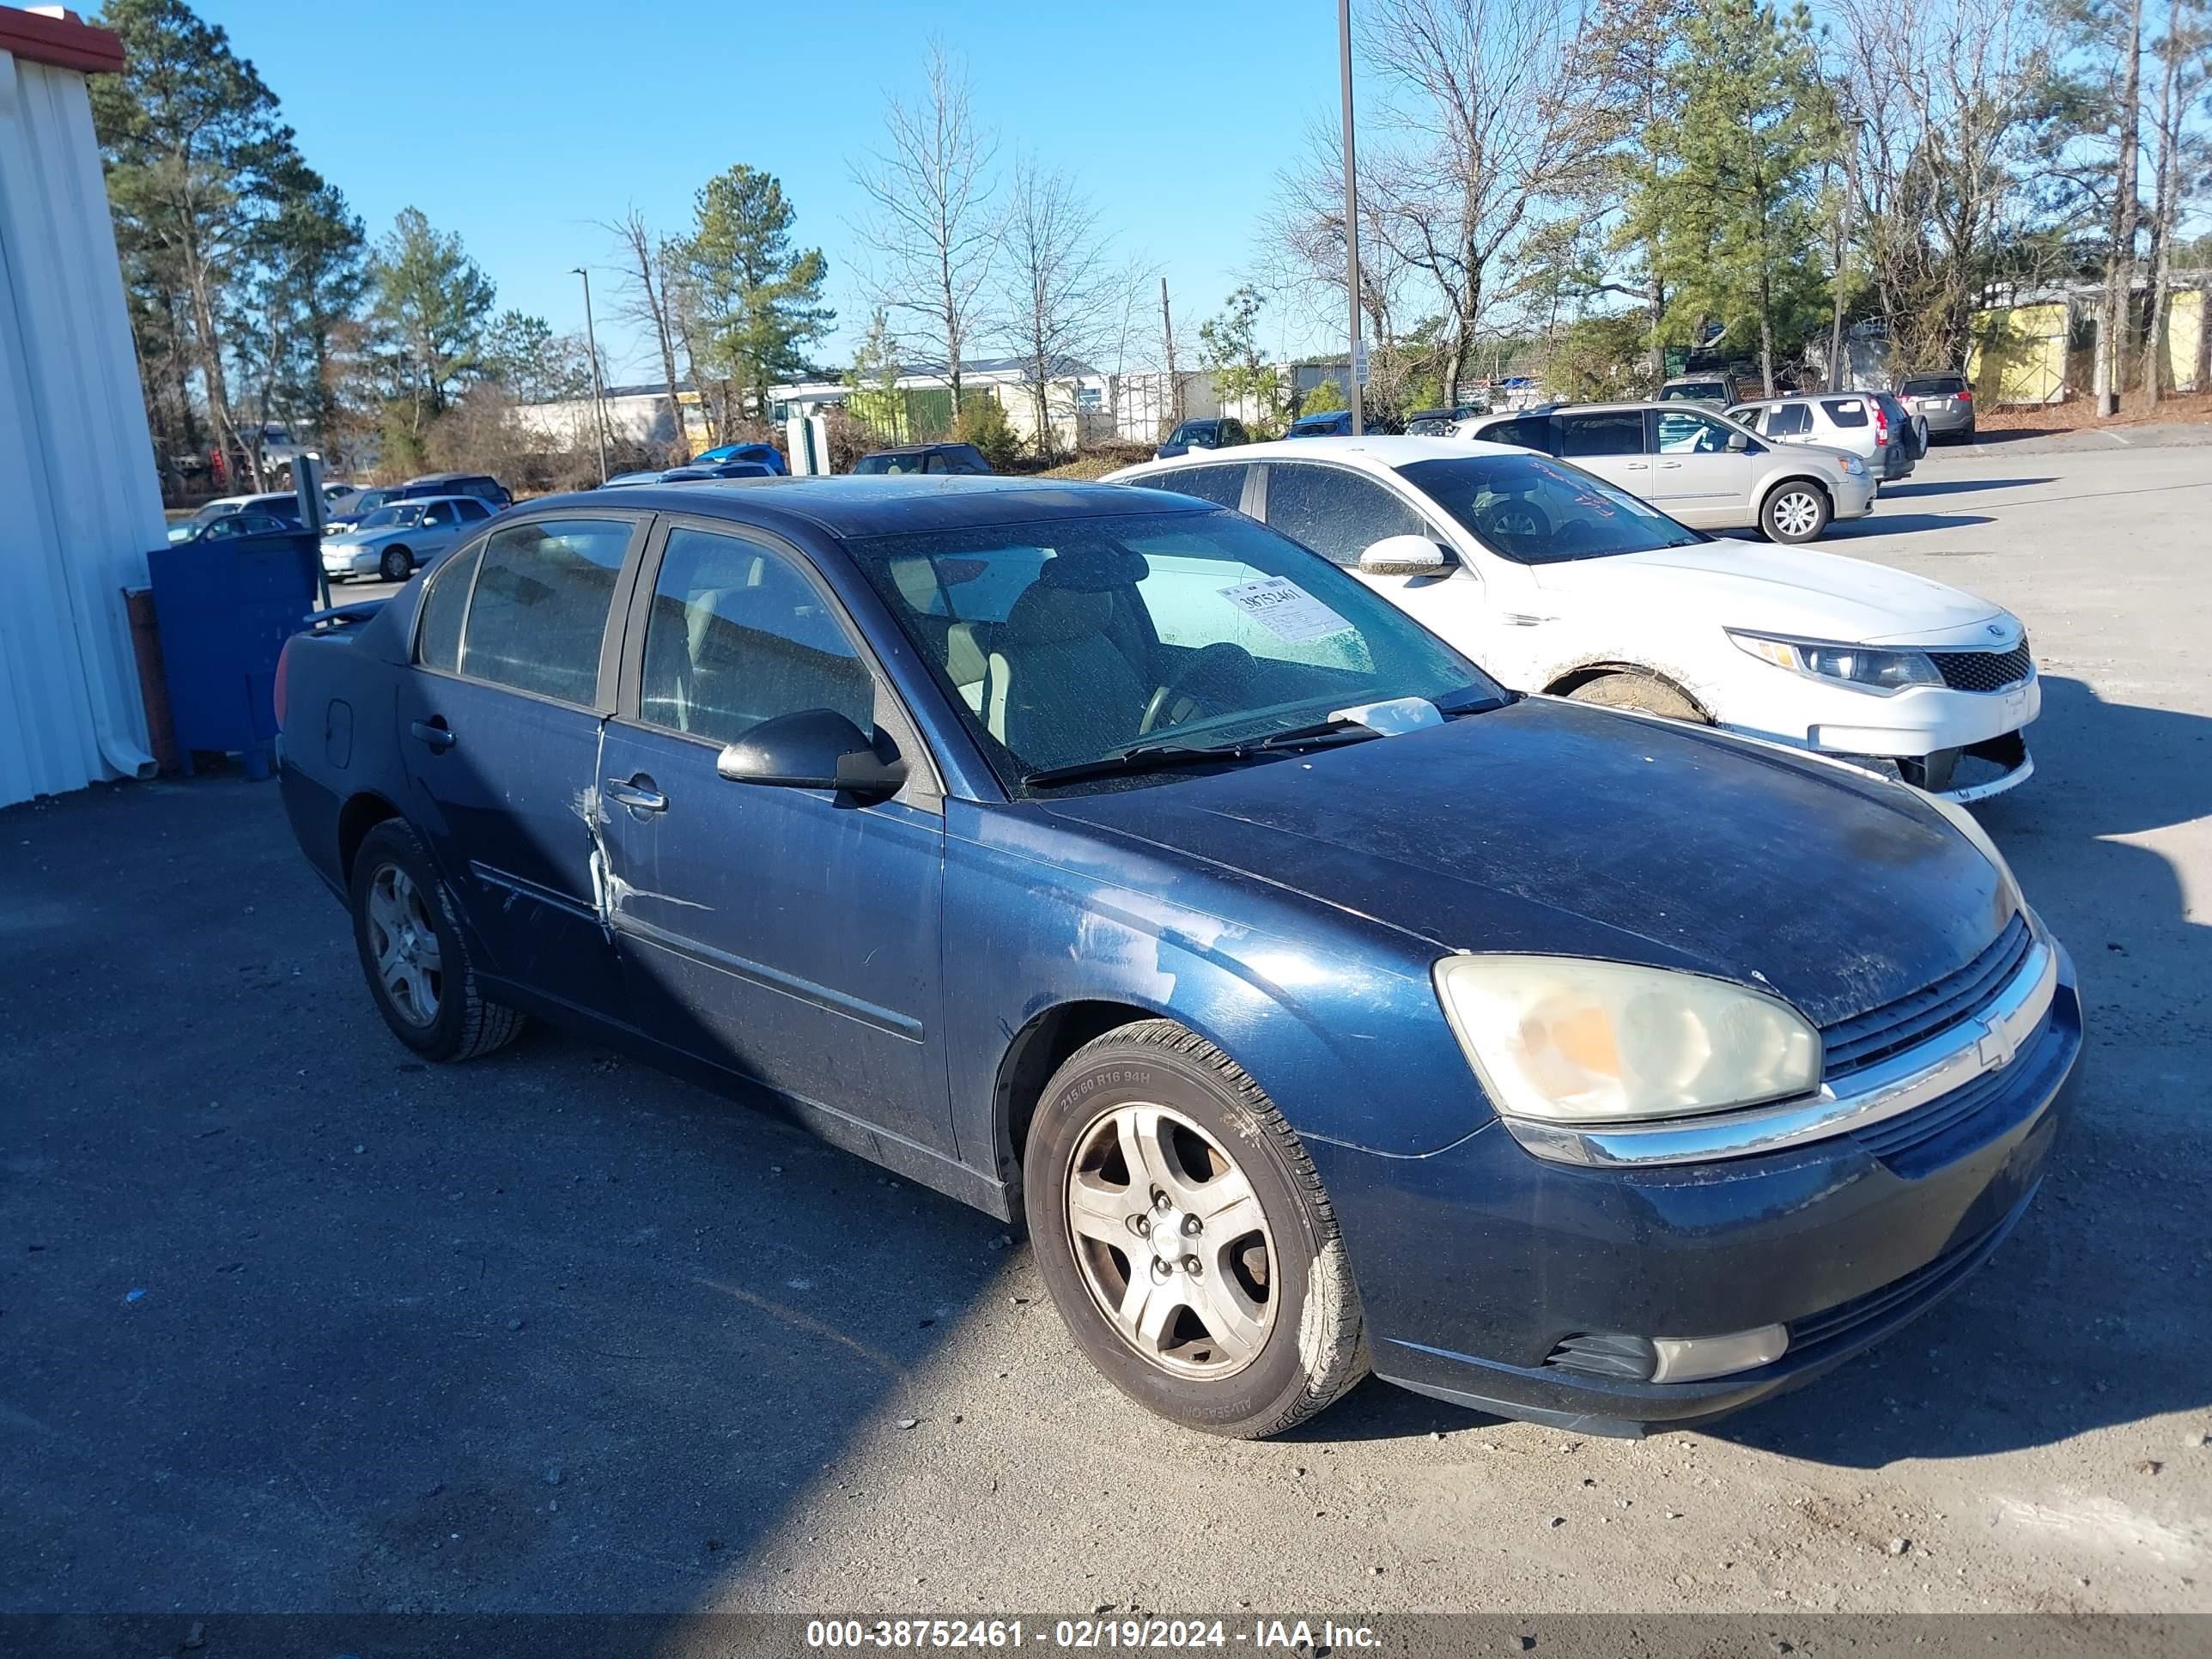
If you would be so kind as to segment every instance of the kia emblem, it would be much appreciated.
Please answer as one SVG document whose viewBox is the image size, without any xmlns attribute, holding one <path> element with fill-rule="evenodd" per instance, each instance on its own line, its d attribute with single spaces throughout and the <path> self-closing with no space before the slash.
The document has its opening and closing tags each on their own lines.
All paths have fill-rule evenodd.
<svg viewBox="0 0 2212 1659">
<path fill-rule="evenodd" d="M 2000 624 L 1988 624 L 1988 632 L 1994 637 L 2002 637 L 2004 631 Z"/>
</svg>

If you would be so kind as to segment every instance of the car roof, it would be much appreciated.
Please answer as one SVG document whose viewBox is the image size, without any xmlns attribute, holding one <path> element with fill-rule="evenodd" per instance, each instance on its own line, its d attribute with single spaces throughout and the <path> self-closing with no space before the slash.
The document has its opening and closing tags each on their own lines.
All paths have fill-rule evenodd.
<svg viewBox="0 0 2212 1659">
<path fill-rule="evenodd" d="M 1212 504 L 1168 492 L 1138 491 L 1095 483 L 954 475 L 897 477 L 844 475 L 830 477 L 731 479 L 630 487 L 623 495 L 623 507 L 728 520 L 737 523 L 802 526 L 846 538 L 1018 524 L 1046 520 L 1107 517 L 1173 511 L 1220 511 Z M 580 492 L 532 501 L 529 511 L 605 509 L 610 503 L 598 492 Z"/>
<path fill-rule="evenodd" d="M 871 459 L 880 456 L 894 456 L 911 454 L 922 454 L 952 449 L 967 450 L 975 447 L 972 444 L 957 441 L 944 441 L 898 446 L 869 452 L 860 459 Z"/>
<path fill-rule="evenodd" d="M 483 479 L 489 482 L 495 482 L 489 474 L 476 472 L 449 471 L 421 475 L 404 480 L 399 488 L 409 488 L 427 484 L 448 483 L 463 480 Z"/>
<path fill-rule="evenodd" d="M 1388 470 L 1424 460 L 1485 456 L 1526 456 L 1533 453 L 1520 447 L 1468 439 L 1380 434 L 1358 436 L 1331 435 L 1291 441 L 1276 439 L 1239 447 L 1232 452 L 1144 462 L 1107 476 L 1116 479 L 1157 472 L 1178 471 L 1205 465 L 1242 465 L 1273 458 L 1291 460 L 1334 459 L 1373 470 Z"/>
</svg>

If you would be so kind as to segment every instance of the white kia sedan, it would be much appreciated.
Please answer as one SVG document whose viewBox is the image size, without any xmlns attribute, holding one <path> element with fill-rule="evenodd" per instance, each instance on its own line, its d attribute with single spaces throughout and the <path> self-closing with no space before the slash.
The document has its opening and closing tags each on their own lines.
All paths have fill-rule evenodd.
<svg viewBox="0 0 2212 1659">
<path fill-rule="evenodd" d="M 1978 799 L 2017 786 L 2033 771 L 2023 731 L 2039 712 L 2040 687 L 2021 623 L 1998 606 L 1956 588 L 1873 563 L 1798 548 L 1712 538 L 1566 462 L 1518 447 L 1458 439 L 1376 436 L 1265 443 L 1139 465 L 1112 474 L 1110 482 L 1173 490 L 1245 511 L 1346 568 L 1511 687 L 1713 725 L 1875 769 L 1954 801 Z"/>
</svg>

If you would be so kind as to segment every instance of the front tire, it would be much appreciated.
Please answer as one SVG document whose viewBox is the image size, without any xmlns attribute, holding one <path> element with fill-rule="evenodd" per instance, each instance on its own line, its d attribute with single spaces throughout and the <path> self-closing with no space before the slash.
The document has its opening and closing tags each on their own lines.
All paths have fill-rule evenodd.
<svg viewBox="0 0 2212 1659">
<path fill-rule="evenodd" d="M 374 999 L 394 1035 L 410 1048 L 430 1060 L 453 1062 L 487 1054 L 513 1041 L 526 1024 L 522 1013 L 484 997 L 450 896 L 418 835 L 402 820 L 392 817 L 374 825 L 362 842 L 351 871 L 349 895 L 358 951 Z"/>
<path fill-rule="evenodd" d="M 1681 690 L 1653 675 L 1645 672 L 1624 671 L 1601 674 L 1574 688 L 1567 694 L 1571 700 L 1594 705 L 1628 710 L 1699 724 L 1709 723 L 1704 713 Z"/>
<path fill-rule="evenodd" d="M 393 582 L 405 581 L 411 574 L 415 567 L 412 557 L 407 548 L 395 546 L 386 550 L 380 559 L 380 574 L 385 580 Z"/>
<path fill-rule="evenodd" d="M 1072 1336 L 1101 1372 L 1130 1398 L 1170 1421 L 1216 1435 L 1255 1438 L 1284 1432 L 1326 1407 L 1366 1374 L 1364 1322 L 1332 1208 L 1305 1150 L 1266 1094 L 1229 1056 L 1176 1022 L 1155 1018 L 1106 1033 L 1073 1054 L 1048 1084 L 1024 1151 L 1025 1207 L 1039 1271 Z"/>
<path fill-rule="evenodd" d="M 1830 522 L 1832 508 L 1827 492 L 1818 485 L 1804 480 L 1787 480 L 1771 491 L 1760 508 L 1760 526 L 1768 538 L 1779 543 L 1796 544 L 1817 540 Z"/>
</svg>

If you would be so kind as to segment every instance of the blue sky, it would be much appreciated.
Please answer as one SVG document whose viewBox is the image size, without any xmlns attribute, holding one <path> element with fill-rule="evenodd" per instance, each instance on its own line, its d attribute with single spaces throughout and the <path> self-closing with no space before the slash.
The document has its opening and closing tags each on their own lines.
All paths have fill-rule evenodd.
<svg viewBox="0 0 2212 1659">
<path fill-rule="evenodd" d="M 850 281 L 859 201 L 848 164 L 879 138 L 883 89 L 914 95 L 932 32 L 969 62 L 978 112 L 1002 137 L 1077 175 L 1121 251 L 1146 253 L 1169 277 L 1182 334 L 1215 311 L 1249 261 L 1276 171 L 1336 97 L 1335 7 L 1327 0 L 1104 0 L 1064 5 L 980 1 L 963 6 L 823 0 L 641 9 L 557 0 L 524 4 L 381 0 L 355 9 L 289 11 L 260 0 L 198 0 L 278 96 L 309 162 L 344 191 L 374 235 L 410 204 L 464 240 L 509 304 L 580 332 L 584 315 L 574 265 L 613 266 L 617 251 L 592 221 L 616 219 L 633 203 L 666 232 L 688 224 L 693 191 L 710 174 L 739 161 L 778 174 L 798 211 L 797 238 L 827 254 L 842 332 L 818 354 L 841 362 L 866 316 Z M 620 334 L 601 341 L 623 377 L 657 373 L 636 340 Z M 607 318 L 616 277 L 594 270 L 594 310 Z"/>
</svg>

